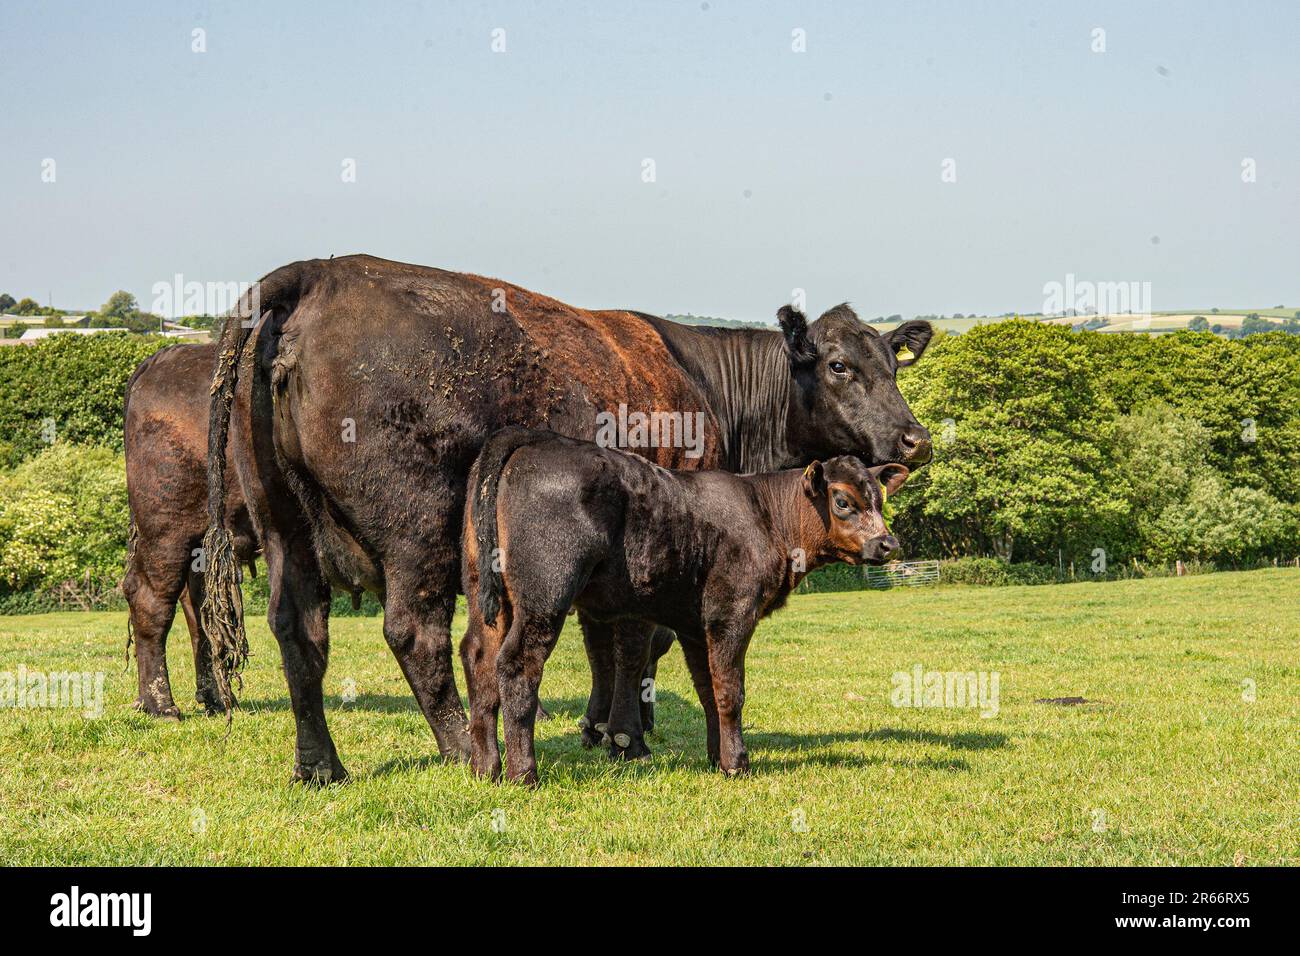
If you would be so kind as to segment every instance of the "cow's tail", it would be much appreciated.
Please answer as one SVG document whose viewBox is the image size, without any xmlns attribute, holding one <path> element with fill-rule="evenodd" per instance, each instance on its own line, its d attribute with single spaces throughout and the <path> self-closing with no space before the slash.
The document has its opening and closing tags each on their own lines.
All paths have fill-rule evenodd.
<svg viewBox="0 0 1300 956">
<path fill-rule="evenodd" d="M 475 486 L 471 491 L 471 519 L 477 550 L 478 580 L 478 605 L 484 624 L 494 625 L 505 601 L 505 587 L 503 575 L 504 557 L 499 550 L 498 516 L 498 496 L 500 477 L 511 456 L 520 448 L 553 438 L 553 433 L 517 427 L 508 427 L 497 432 L 485 443 L 477 459 Z"/>
<path fill-rule="evenodd" d="M 244 626 L 239 564 L 233 548 L 233 537 L 225 525 L 227 440 L 240 358 L 254 326 L 265 316 L 266 322 L 283 321 L 305 294 L 312 262 L 296 262 L 267 275 L 243 296 L 226 321 L 220 337 L 211 390 L 207 461 L 207 481 L 209 526 L 202 543 L 205 562 L 205 599 L 199 616 L 210 645 L 215 683 L 229 722 L 234 704 L 232 682 L 241 683 L 238 673 L 248 659 L 248 643 Z"/>
</svg>

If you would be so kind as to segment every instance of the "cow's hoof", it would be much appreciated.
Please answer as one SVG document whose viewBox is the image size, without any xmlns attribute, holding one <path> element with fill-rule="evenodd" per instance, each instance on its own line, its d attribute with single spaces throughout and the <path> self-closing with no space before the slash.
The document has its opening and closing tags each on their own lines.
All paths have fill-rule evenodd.
<svg viewBox="0 0 1300 956">
<path fill-rule="evenodd" d="M 226 710 L 215 688 L 206 688 L 195 693 L 195 701 L 203 710 L 207 716 L 224 716 Z M 232 706 L 236 705 L 232 699 Z"/>
<path fill-rule="evenodd" d="M 182 720 L 182 714 L 179 708 L 172 702 L 161 704 L 147 698 L 137 697 L 133 704 L 134 709 L 156 718 L 167 721 L 178 722 Z"/>
<path fill-rule="evenodd" d="M 440 753 L 444 763 L 457 764 L 463 764 L 472 762 L 472 752 L 468 749 L 463 749 L 455 748 Z"/>
<path fill-rule="evenodd" d="M 506 779 L 509 783 L 526 787 L 532 789 L 537 788 L 539 783 L 537 770 L 535 765 L 516 772 L 509 772 Z"/>
<path fill-rule="evenodd" d="M 747 753 L 740 753 L 730 766 L 724 766 L 722 769 L 724 774 L 728 777 L 735 777 L 747 775 L 750 770 L 750 762 Z"/>
<path fill-rule="evenodd" d="M 586 716 L 580 720 L 582 746 L 587 749 L 608 746 L 607 723 L 602 722 L 592 725 Z"/>
<path fill-rule="evenodd" d="M 645 743 L 643 737 L 636 737 L 623 733 L 617 733 L 612 738 L 609 755 L 613 760 L 636 760 L 651 757 L 651 751 Z"/>
<path fill-rule="evenodd" d="M 501 778 L 502 770 L 502 765 L 499 755 L 495 758 L 475 759 L 471 761 L 471 770 L 480 779 L 490 782 L 496 782 Z"/>
<path fill-rule="evenodd" d="M 314 787 L 322 787 L 345 782 L 349 775 L 339 760 L 335 758 L 314 763 L 306 763 L 299 761 L 295 766 L 291 781 Z"/>
</svg>

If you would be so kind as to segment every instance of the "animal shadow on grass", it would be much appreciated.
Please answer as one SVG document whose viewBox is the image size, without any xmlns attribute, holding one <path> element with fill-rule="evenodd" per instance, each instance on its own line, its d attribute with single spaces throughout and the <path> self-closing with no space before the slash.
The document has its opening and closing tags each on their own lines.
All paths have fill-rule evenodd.
<svg viewBox="0 0 1300 956">
<path fill-rule="evenodd" d="M 355 701 L 343 702 L 338 694 L 326 695 L 325 699 L 327 715 L 354 710 L 383 713 L 418 712 L 416 701 L 412 695 L 364 694 L 357 694 Z M 237 709 L 250 713 L 287 711 L 291 710 L 291 700 L 287 697 L 240 701 Z"/>
<path fill-rule="evenodd" d="M 581 755 L 587 752 L 581 746 L 577 721 L 585 712 L 587 701 L 585 697 L 561 698 L 550 698 L 543 694 L 540 701 L 552 719 L 537 722 L 536 752 L 540 760 L 554 768 L 557 764 L 571 765 L 582 761 Z M 410 772 L 416 772 L 446 765 L 447 761 L 435 752 L 420 756 L 399 756 L 386 761 L 364 775 L 370 777 L 381 777 Z M 359 695 L 357 701 L 342 708 L 396 712 L 409 710 L 418 712 L 413 698 L 373 695 L 380 703 L 376 706 L 363 706 L 367 695 Z M 604 758 L 604 751 L 590 752 L 602 758 L 600 766 L 602 772 L 607 772 L 612 763 Z M 499 724 L 497 737 L 501 740 L 501 728 Z M 463 701 L 468 714 L 469 701 Z M 428 741 L 433 747 L 433 738 L 431 733 Z M 274 703 L 287 705 L 287 701 L 278 701 Z M 661 695 L 661 699 L 674 695 Z"/>
<path fill-rule="evenodd" d="M 915 768 L 948 771 L 966 771 L 971 768 L 964 757 L 927 757 L 919 759 L 899 759 L 880 754 L 858 755 L 827 749 L 835 743 L 880 741 L 928 744 L 945 746 L 955 751 L 970 751 L 1002 748 L 1008 745 L 1007 734 L 973 731 L 952 734 L 929 731 L 882 728 L 877 730 L 840 731 L 806 734 L 793 734 L 776 731 L 766 732 L 747 732 L 746 739 L 758 773 L 765 768 L 774 771 L 784 771 L 807 765 L 831 767 L 865 767 L 887 764 L 901 768 Z"/>
</svg>

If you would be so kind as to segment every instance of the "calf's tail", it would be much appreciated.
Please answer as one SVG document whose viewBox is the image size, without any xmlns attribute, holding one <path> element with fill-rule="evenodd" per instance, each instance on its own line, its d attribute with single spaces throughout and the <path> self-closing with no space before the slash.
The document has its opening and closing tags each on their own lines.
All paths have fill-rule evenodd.
<svg viewBox="0 0 1300 956">
<path fill-rule="evenodd" d="M 239 564 L 233 548 L 233 537 L 225 525 L 226 473 L 226 449 L 240 357 L 256 323 L 265 315 L 266 321 L 283 321 L 306 293 L 312 262 L 297 262 L 270 273 L 242 296 L 238 305 L 228 317 L 220 337 L 212 384 L 207 453 L 208 528 L 203 539 L 203 554 L 206 560 L 205 599 L 199 615 L 210 645 L 215 683 L 229 722 L 234 700 L 231 681 L 239 682 L 238 673 L 248 659 L 248 643 L 244 626 Z"/>
<path fill-rule="evenodd" d="M 500 477 L 511 456 L 520 448 L 553 438 L 553 433 L 518 427 L 508 427 L 493 434 L 484 445 L 478 457 L 475 487 L 471 489 L 471 522 L 477 547 L 478 585 L 478 606 L 485 624 L 494 625 L 503 606 L 505 588 L 502 570 L 504 563 L 499 547 L 498 518 L 498 494 Z"/>
</svg>

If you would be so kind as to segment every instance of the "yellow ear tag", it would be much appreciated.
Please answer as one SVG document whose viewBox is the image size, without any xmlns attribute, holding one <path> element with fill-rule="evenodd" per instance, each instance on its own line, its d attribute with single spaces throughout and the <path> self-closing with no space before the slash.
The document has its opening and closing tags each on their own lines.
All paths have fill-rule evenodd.
<svg viewBox="0 0 1300 956">
<path fill-rule="evenodd" d="M 807 466 L 803 474 L 804 479 L 811 480 L 811 475 L 813 471 L 815 466 L 814 464 L 809 464 L 811 465 Z"/>
<path fill-rule="evenodd" d="M 915 354 L 905 345 L 896 353 L 896 357 L 901 361 L 905 361 L 915 359 Z"/>
</svg>

